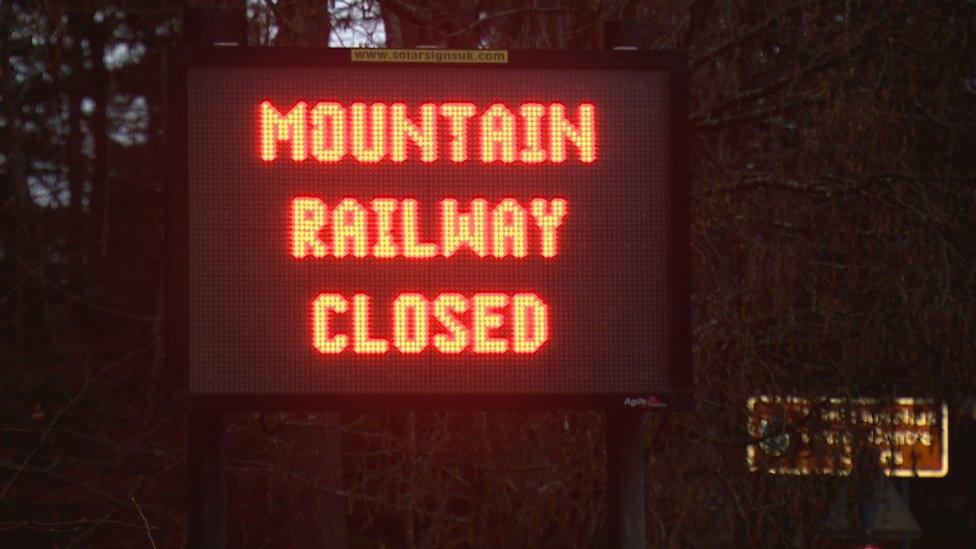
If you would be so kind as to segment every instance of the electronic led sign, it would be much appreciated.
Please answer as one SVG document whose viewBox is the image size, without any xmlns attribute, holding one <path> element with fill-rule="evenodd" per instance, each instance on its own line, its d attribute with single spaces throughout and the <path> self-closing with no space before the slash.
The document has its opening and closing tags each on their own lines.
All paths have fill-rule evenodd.
<svg viewBox="0 0 976 549">
<path fill-rule="evenodd" d="M 528 404 L 578 407 L 661 406 L 673 403 L 690 389 L 687 249 L 686 66 L 682 57 L 662 52 L 510 52 L 503 64 L 357 63 L 349 50 L 198 48 L 172 51 L 173 174 L 168 230 L 170 246 L 169 353 L 195 397 L 252 404 L 267 399 L 325 408 L 375 404 L 396 407 Z"/>
</svg>

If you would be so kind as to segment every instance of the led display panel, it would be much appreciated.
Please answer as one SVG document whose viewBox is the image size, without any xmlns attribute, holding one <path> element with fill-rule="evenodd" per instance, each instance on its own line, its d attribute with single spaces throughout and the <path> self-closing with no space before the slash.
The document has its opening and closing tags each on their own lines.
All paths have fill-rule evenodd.
<svg viewBox="0 0 976 549">
<path fill-rule="evenodd" d="M 356 63 L 349 50 L 263 50 L 243 48 L 196 48 L 174 52 L 171 119 L 174 150 L 169 226 L 170 260 L 169 354 L 184 373 L 191 395 L 231 401 L 268 398 L 330 408 L 370 402 L 392 407 L 453 406 L 464 403 L 655 407 L 668 405 L 690 388 L 687 288 L 686 70 L 679 55 L 635 52 L 508 52 L 506 64 Z"/>
</svg>

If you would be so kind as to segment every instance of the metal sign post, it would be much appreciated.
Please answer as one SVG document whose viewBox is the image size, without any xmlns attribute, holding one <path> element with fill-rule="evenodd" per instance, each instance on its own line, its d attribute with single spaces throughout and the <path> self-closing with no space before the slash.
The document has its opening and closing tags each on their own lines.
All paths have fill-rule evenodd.
<svg viewBox="0 0 976 549">
<path fill-rule="evenodd" d="M 225 461 L 226 431 L 223 411 L 191 405 L 187 418 L 187 513 L 187 546 L 191 548 L 217 548 L 226 546 L 226 492 Z M 246 42 L 246 17 L 243 9 L 225 11 L 215 7 L 185 7 L 183 20 L 184 28 L 184 43 L 193 46 L 205 46 L 223 41 L 222 31 L 233 26 L 232 39 L 242 45 Z"/>
<path fill-rule="evenodd" d="M 645 498 L 643 442 L 643 423 L 647 409 L 656 407 L 653 402 L 637 402 L 634 407 L 607 411 L 607 457 L 608 535 L 611 547 L 630 548 L 643 548 L 645 544 Z M 671 148 L 673 177 L 688 182 L 687 118 L 688 114 L 688 73 L 681 73 L 671 82 L 669 119 L 675 146 Z M 678 277 L 672 290 L 672 346 L 683 350 L 679 361 L 688 365 L 684 386 L 688 391 L 676 396 L 684 408 L 690 408 L 690 353 L 691 347 L 689 289 L 686 277 Z M 629 20 L 608 21 L 604 28 L 604 47 L 609 50 L 637 50 L 641 45 L 641 27 L 637 21 Z M 674 225 L 678 234 L 673 235 L 674 254 L 679 257 L 682 264 L 687 265 L 688 222 L 687 187 L 683 187 L 671 197 L 672 213 L 676 220 Z"/>
<path fill-rule="evenodd" d="M 645 546 L 645 517 L 643 437 L 643 420 L 646 414 L 642 409 L 628 409 L 626 410 L 608 411 L 606 443 L 607 453 L 607 487 L 608 508 L 607 522 L 610 547 L 629 548 L 641 548 Z M 640 26 L 636 21 L 624 20 L 607 22 L 604 27 L 605 49 L 638 49 L 640 41 Z"/>
<path fill-rule="evenodd" d="M 608 530 L 610 546 L 620 548 L 643 548 L 645 543 L 644 488 L 643 421 L 646 414 L 643 410 L 622 410 L 607 412 L 607 462 Z"/>
<path fill-rule="evenodd" d="M 187 422 L 188 433 L 187 448 L 188 509 L 187 532 L 188 547 L 214 548 L 226 546 L 225 475 L 225 450 L 226 432 L 223 412 L 196 408 L 191 408 Z"/>
</svg>

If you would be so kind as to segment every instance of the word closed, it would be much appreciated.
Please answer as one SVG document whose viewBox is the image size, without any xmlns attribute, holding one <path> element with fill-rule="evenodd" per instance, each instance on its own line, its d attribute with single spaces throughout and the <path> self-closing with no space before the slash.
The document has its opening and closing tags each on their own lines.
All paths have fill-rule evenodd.
<svg viewBox="0 0 976 549">
<path fill-rule="evenodd" d="M 370 296 L 357 293 L 350 299 L 336 293 L 321 293 L 312 302 L 313 345 L 320 354 L 338 354 L 350 349 L 356 354 L 384 354 L 392 350 L 405 354 L 416 354 L 431 348 L 442 354 L 457 354 L 467 351 L 477 354 L 534 353 L 548 340 L 548 306 L 532 292 L 509 295 L 502 293 L 478 293 L 469 298 L 457 293 L 442 293 L 431 301 L 417 293 L 401 293 L 392 303 L 392 346 L 389 339 L 374 338 L 371 333 Z M 346 333 L 332 329 L 337 316 L 345 317 Z"/>
</svg>

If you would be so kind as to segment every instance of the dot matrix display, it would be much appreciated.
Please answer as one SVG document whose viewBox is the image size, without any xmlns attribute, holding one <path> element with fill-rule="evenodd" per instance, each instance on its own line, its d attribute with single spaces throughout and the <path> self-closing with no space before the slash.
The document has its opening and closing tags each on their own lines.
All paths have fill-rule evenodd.
<svg viewBox="0 0 976 549">
<path fill-rule="evenodd" d="M 675 251 L 675 192 L 683 192 L 672 169 L 671 73 L 667 67 L 593 67 L 369 66 L 327 62 L 298 65 L 250 62 L 244 54 L 224 62 L 190 63 L 185 72 L 185 210 L 179 218 L 185 223 L 185 351 L 190 392 L 199 396 L 272 395 L 338 396 L 547 395 L 669 395 L 676 388 L 675 365 L 687 351 L 674 335 L 675 276 L 688 276 Z"/>
</svg>

